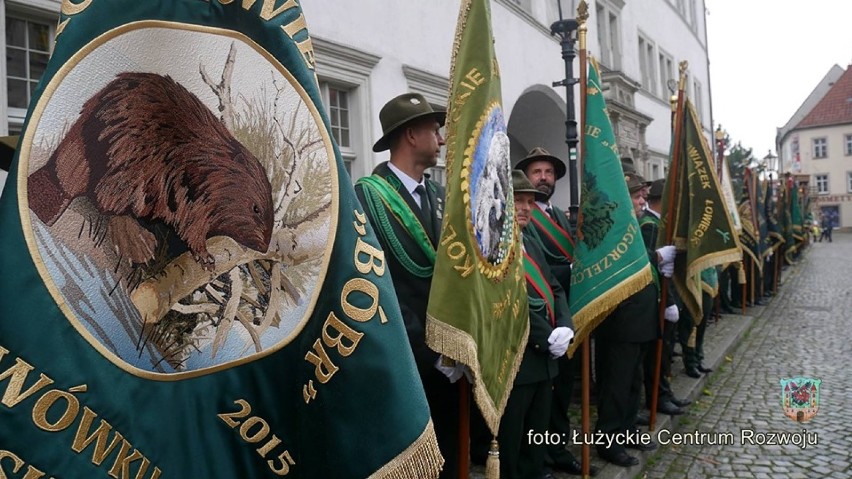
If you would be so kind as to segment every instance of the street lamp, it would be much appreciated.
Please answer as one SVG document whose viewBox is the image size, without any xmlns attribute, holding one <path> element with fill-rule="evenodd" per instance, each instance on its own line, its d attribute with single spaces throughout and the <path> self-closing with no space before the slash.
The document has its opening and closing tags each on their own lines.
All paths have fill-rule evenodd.
<svg viewBox="0 0 852 479">
<path fill-rule="evenodd" d="M 773 178 L 773 173 L 777 173 L 778 161 L 778 157 L 769 149 L 767 155 L 763 158 L 763 162 L 767 170 L 767 173 L 771 182 Z"/>
<path fill-rule="evenodd" d="M 573 75 L 573 61 L 576 56 L 575 43 L 577 39 L 575 34 L 579 25 L 576 19 L 563 19 L 561 0 L 556 0 L 560 19 L 551 25 L 551 36 L 559 36 L 562 56 L 565 64 L 565 79 L 551 83 L 553 87 L 562 86 L 566 88 L 566 107 L 567 112 L 566 127 L 566 141 L 569 151 L 569 160 L 568 164 L 570 187 L 570 203 L 569 210 L 571 223 L 576 224 L 579 209 L 578 202 L 577 147 L 579 141 L 574 106 L 574 85 L 579 82 Z"/>
</svg>

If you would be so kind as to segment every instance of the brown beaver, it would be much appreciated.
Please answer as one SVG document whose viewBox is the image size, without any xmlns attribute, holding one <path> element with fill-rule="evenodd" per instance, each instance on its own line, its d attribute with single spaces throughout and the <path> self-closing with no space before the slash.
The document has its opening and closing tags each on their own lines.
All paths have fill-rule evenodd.
<svg viewBox="0 0 852 479">
<path fill-rule="evenodd" d="M 84 104 L 79 116 L 44 166 L 28 177 L 29 208 L 47 225 L 53 225 L 76 197 L 85 196 L 102 214 L 110 216 L 109 231 L 118 252 L 135 263 L 143 263 L 153 258 L 157 241 L 152 233 L 142 225 L 161 222 L 173 229 L 198 261 L 210 269 L 214 260 L 206 249 L 206 239 L 219 235 L 227 236 L 244 246 L 260 252 L 268 251 L 273 225 L 273 209 L 270 183 L 260 162 L 240 143 L 196 96 L 168 76 L 149 73 L 126 72 L 120 74 Z"/>
</svg>

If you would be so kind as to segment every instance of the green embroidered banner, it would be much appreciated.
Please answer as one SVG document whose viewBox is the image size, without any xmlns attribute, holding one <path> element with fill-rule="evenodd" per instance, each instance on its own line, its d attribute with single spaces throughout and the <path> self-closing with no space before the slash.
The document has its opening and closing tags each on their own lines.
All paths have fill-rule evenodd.
<svg viewBox="0 0 852 479">
<path fill-rule="evenodd" d="M 438 248 L 428 308 L 427 343 L 432 349 L 468 366 L 472 370 L 474 397 L 490 430 L 495 436 L 525 348 L 529 326 L 528 305 L 521 249 L 521 237 L 515 222 L 509 158 L 509 141 L 502 109 L 500 75 L 494 50 L 490 19 L 490 2 L 486 0 L 462 0 L 453 51 L 450 76 L 451 82 L 447 120 L 447 191 L 441 238 Z"/>
<path fill-rule="evenodd" d="M 626 184 L 611 123 L 607 114 L 597 63 L 590 60 L 586 89 L 586 111 L 583 124 L 581 198 L 569 296 L 569 304 L 575 329 L 575 340 L 568 348 L 569 357 L 606 316 L 620 303 L 646 286 L 653 280 L 651 267 Z"/>
<path fill-rule="evenodd" d="M 667 217 L 673 218 L 674 243 L 678 250 L 672 281 L 693 318 L 702 317 L 702 297 L 701 272 L 706 269 L 740 260 L 742 253 L 737 234 L 723 198 L 710 152 L 699 120 L 691 103 L 686 98 L 683 109 L 674 120 L 682 125 L 681 142 L 672 147 L 678 151 L 679 166 L 671 168 L 677 172 L 677 177 L 668 177 L 663 197 L 663 229 Z M 747 222 L 755 218 L 745 217 L 740 210 L 745 232 Z M 666 239 L 661 235 L 657 244 L 662 245 Z M 665 214 L 670 208 L 675 208 L 670 217 Z M 670 203 L 670 198 L 674 198 L 674 204 Z"/>
<path fill-rule="evenodd" d="M 1 469 L 30 477 L 241 478 L 290 478 L 436 477 L 441 463 L 426 401 L 407 342 L 384 257 L 357 201 L 332 138 L 317 86 L 311 40 L 298 2 L 200 0 L 63 2 L 54 51 L 30 105 L 19 148 L 0 205 L 0 439 Z"/>
</svg>

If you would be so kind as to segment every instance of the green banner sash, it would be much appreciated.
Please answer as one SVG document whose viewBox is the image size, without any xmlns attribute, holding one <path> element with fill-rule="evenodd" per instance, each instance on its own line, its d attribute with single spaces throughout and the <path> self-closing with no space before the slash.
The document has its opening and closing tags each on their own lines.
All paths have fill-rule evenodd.
<svg viewBox="0 0 852 479">
<path fill-rule="evenodd" d="M 531 256 L 524 250 L 524 260 L 525 275 L 527 282 L 538 294 L 545 302 L 550 320 L 551 325 L 555 326 L 554 298 L 554 294 L 548 280 L 544 276 L 539 266 Z"/>
<path fill-rule="evenodd" d="M 573 257 L 575 245 L 571 237 L 570 233 L 565 230 L 548 215 L 538 207 L 532 209 L 532 221 L 537 228 L 537 230 L 542 232 L 547 240 L 546 246 L 552 244 L 567 261 L 573 261 Z"/>
<path fill-rule="evenodd" d="M 422 224 L 408 204 L 394 187 L 383 178 L 377 175 L 360 178 L 357 183 L 363 185 L 366 200 L 374 218 L 378 219 L 379 224 L 373 225 L 377 232 L 382 235 L 394 254 L 408 271 L 419 277 L 427 277 L 432 275 L 436 253 Z M 417 265 L 396 237 L 391 226 L 387 211 L 391 213 L 416 243 L 430 262 L 426 265 Z M 384 207 L 377 203 L 382 202 Z"/>
</svg>

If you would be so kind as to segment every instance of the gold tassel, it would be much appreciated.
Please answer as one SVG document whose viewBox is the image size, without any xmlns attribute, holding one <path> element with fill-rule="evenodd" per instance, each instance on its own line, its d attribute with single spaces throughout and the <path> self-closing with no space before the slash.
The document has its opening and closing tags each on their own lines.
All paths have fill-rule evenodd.
<svg viewBox="0 0 852 479">
<path fill-rule="evenodd" d="M 738 283 L 741 284 L 746 284 L 746 277 L 745 268 L 744 268 L 742 263 L 740 263 L 738 271 Z"/>
<path fill-rule="evenodd" d="M 499 479 L 500 475 L 499 450 L 496 438 L 491 441 L 485 468 L 485 479 Z"/>
</svg>

